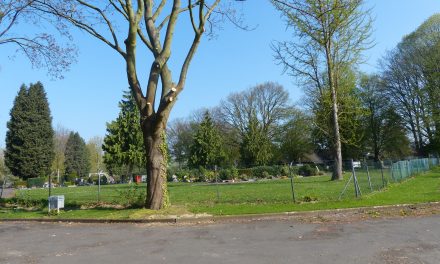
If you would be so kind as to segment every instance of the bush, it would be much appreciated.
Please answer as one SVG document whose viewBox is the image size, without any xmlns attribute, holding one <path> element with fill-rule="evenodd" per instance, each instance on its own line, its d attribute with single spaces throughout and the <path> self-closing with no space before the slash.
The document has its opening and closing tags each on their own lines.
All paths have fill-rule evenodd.
<svg viewBox="0 0 440 264">
<path fill-rule="evenodd" d="M 137 185 L 131 185 L 127 188 L 125 188 L 121 190 L 117 190 L 119 194 L 119 199 L 116 200 L 115 203 L 120 203 L 124 206 L 130 208 L 139 208 L 143 207 L 144 203 L 145 192 L 145 188 L 142 187 Z"/>
<path fill-rule="evenodd" d="M 244 175 L 246 175 L 248 179 L 249 178 L 253 177 L 253 173 L 252 168 L 246 168 L 242 169 L 238 169 L 238 172 L 241 178 Z"/>
<path fill-rule="evenodd" d="M 201 167 L 197 169 L 172 169 L 168 170 L 167 174 L 167 178 L 168 182 L 173 180 L 173 175 L 176 175 L 177 179 L 182 182 L 186 181 L 187 180 L 192 180 L 197 182 L 201 182 L 212 181 L 215 179 L 215 172 L 211 170 L 206 169 L 203 167 Z"/>
<path fill-rule="evenodd" d="M 282 166 L 257 166 L 259 167 L 255 167 L 251 168 L 252 172 L 252 176 L 258 178 L 266 178 L 272 176 L 282 176 L 283 172 L 282 171 Z"/>
<path fill-rule="evenodd" d="M 23 188 L 27 187 L 27 182 L 22 180 L 17 180 L 19 181 L 15 181 L 13 185 L 14 188 Z"/>
<path fill-rule="evenodd" d="M 210 170 L 208 170 L 202 167 L 201 167 L 197 170 L 192 170 L 192 175 L 194 179 L 195 177 L 195 181 L 199 182 L 203 182 L 212 181 L 215 179 L 215 172 Z"/>
<path fill-rule="evenodd" d="M 179 169 L 175 171 L 174 172 L 173 174 L 176 175 L 178 180 L 180 181 L 184 181 L 185 177 L 190 178 L 191 176 L 191 171 L 186 169 Z M 172 173 L 171 176 L 172 177 Z"/>
<path fill-rule="evenodd" d="M 247 181 L 250 177 L 246 174 L 240 174 L 239 177 L 239 179 L 243 181 Z"/>
<path fill-rule="evenodd" d="M 267 171 L 263 171 L 262 175 L 264 179 L 265 177 L 267 179 L 271 177 L 273 175 L 270 175 Z"/>
<path fill-rule="evenodd" d="M 314 176 L 318 174 L 316 167 L 313 167 L 308 164 L 301 166 L 298 170 L 298 174 L 304 176 Z"/>
<path fill-rule="evenodd" d="M 31 178 L 27 179 L 27 187 L 29 188 L 36 187 L 41 188 L 43 187 L 45 182 L 45 178 L 38 177 L 40 178 Z"/>
<path fill-rule="evenodd" d="M 289 166 L 282 166 L 281 169 L 281 176 L 290 176 L 290 174 L 291 168 L 290 170 Z"/>
<path fill-rule="evenodd" d="M 219 178 L 222 180 L 232 180 L 238 178 L 239 174 L 239 170 L 237 168 L 233 167 L 230 168 L 224 169 L 223 169 L 219 171 Z"/>
<path fill-rule="evenodd" d="M 30 196 L 26 191 L 24 194 L 20 194 L 15 200 L 18 205 L 28 208 L 36 208 L 36 207 L 40 208 L 44 208 L 47 204 L 47 199 L 35 199 L 31 197 Z"/>
</svg>

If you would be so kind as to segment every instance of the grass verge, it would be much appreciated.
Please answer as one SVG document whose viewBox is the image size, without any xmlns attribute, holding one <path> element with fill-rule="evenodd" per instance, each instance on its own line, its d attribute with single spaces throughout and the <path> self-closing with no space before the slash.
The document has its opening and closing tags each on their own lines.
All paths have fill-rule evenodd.
<svg viewBox="0 0 440 264">
<path fill-rule="evenodd" d="M 364 195 L 360 199 L 353 198 L 353 191 L 350 185 L 342 200 L 337 199 L 347 181 L 333 182 L 327 177 L 316 177 L 296 179 L 294 183 L 296 197 L 298 202 L 293 203 L 289 179 L 247 183 L 218 185 L 206 184 L 193 184 L 173 183 L 169 185 L 169 192 L 173 206 L 164 210 L 158 211 L 143 209 L 123 209 L 119 206 L 114 206 L 138 201 L 144 194 L 144 185 L 139 187 L 115 185 L 104 186 L 100 195 L 100 203 L 97 203 L 97 191 L 95 187 L 59 188 L 54 190 L 53 194 L 65 194 L 67 208 L 58 215 L 48 215 L 44 202 L 47 195 L 47 190 L 38 190 L 20 191 L 16 196 L 28 206 L 0 207 L 0 219 L 24 219 L 28 218 L 51 219 L 63 218 L 68 219 L 120 219 L 124 220 L 174 217 L 191 214 L 230 215 L 255 214 L 319 210 L 387 205 L 422 203 L 440 201 L 440 167 L 431 171 L 408 179 L 400 183 L 389 184 L 386 188 L 380 191 L 368 192 L 368 188 L 364 187 Z"/>
</svg>

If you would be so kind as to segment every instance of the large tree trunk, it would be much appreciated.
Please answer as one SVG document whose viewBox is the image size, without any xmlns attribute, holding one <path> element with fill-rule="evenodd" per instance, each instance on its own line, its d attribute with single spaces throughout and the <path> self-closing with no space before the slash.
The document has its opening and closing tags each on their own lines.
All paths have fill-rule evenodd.
<svg viewBox="0 0 440 264">
<path fill-rule="evenodd" d="M 165 132 L 163 128 L 151 126 L 151 124 L 142 125 L 142 129 L 144 137 L 144 143 L 147 154 L 147 159 L 146 163 L 147 169 L 147 194 L 145 203 L 145 207 L 150 209 L 157 210 L 167 207 L 169 205 L 169 201 L 167 189 L 167 156 L 165 142 Z"/>
<path fill-rule="evenodd" d="M 335 78 L 335 70 L 333 66 L 333 61 L 331 55 L 331 43 L 330 37 L 326 46 L 327 71 L 330 92 L 331 91 L 332 108 L 333 134 L 334 138 L 333 139 L 333 147 L 335 163 L 334 166 L 334 170 L 332 176 L 332 180 L 343 180 L 342 167 L 342 152 L 340 132 L 339 125 L 338 104 L 337 95 L 337 78 Z"/>
<path fill-rule="evenodd" d="M 332 180 L 342 180 L 343 178 L 342 167 L 342 151 L 340 133 L 339 129 L 338 110 L 337 95 L 334 87 L 331 87 L 332 101 L 332 107 L 334 138 L 334 149 L 335 161 L 335 165 L 332 177 Z"/>
</svg>

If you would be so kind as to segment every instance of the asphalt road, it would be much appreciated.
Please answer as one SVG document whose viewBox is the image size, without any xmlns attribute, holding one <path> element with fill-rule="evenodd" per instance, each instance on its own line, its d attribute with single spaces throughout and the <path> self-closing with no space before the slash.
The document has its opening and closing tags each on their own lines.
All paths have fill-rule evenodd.
<svg viewBox="0 0 440 264">
<path fill-rule="evenodd" d="M 307 224 L 290 221 L 257 221 L 244 223 L 216 224 L 195 226 L 185 225 L 164 225 L 156 226 L 141 224 L 80 224 L 58 223 L 20 223 L 0 222 L 0 263 L 121 263 L 125 264 L 132 263 L 253 263 L 324 263 L 328 264 L 355 263 L 397 263 L 401 264 L 416 263 L 427 263 L 436 264 L 440 263 L 440 215 L 426 217 L 360 221 L 348 223 L 331 223 Z"/>
</svg>

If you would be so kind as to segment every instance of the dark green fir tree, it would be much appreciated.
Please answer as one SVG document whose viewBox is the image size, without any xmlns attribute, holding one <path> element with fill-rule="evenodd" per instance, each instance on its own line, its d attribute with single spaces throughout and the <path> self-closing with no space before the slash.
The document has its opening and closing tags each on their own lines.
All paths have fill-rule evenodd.
<svg viewBox="0 0 440 264">
<path fill-rule="evenodd" d="M 202 167 L 207 168 L 211 168 L 215 165 L 219 165 L 225 158 L 225 153 L 222 147 L 222 139 L 211 118 L 208 112 L 206 112 L 203 120 L 198 127 L 193 137 L 193 142 L 190 147 L 190 151 L 189 166 L 195 168 Z"/>
<path fill-rule="evenodd" d="M 245 166 L 249 167 L 254 166 L 267 165 L 271 159 L 273 155 L 273 149 L 272 144 L 266 133 L 262 129 L 256 117 L 250 118 L 249 124 L 244 135 L 241 143 L 240 148 L 241 159 Z"/>
<path fill-rule="evenodd" d="M 6 136 L 5 164 L 9 168 L 13 175 L 17 176 L 23 179 L 45 176 L 50 173 L 50 169 L 54 156 L 53 138 L 54 134 L 51 122 L 52 120 L 46 94 L 42 84 L 39 82 L 35 84 L 31 84 L 29 88 L 24 85 L 22 85 L 15 99 L 13 107 L 10 113 L 10 120 L 7 125 L 8 130 Z"/>
<path fill-rule="evenodd" d="M 64 162 L 66 176 L 74 178 L 79 177 L 86 177 L 90 170 L 90 165 L 89 152 L 86 146 L 84 139 L 80 136 L 78 132 L 71 132 L 68 139 L 66 144 L 65 157 L 65 164 Z M 68 180 L 73 180 L 72 178 Z"/>
<path fill-rule="evenodd" d="M 143 144 L 143 137 L 140 125 L 140 115 L 136 104 L 130 91 L 124 91 L 123 98 L 119 103 L 120 110 L 117 119 L 107 124 L 107 133 L 104 139 L 103 149 L 104 151 L 104 163 L 106 164 L 106 168 L 113 174 L 125 174 L 130 176 L 134 169 L 144 168 L 146 161 L 145 152 Z"/>
</svg>

